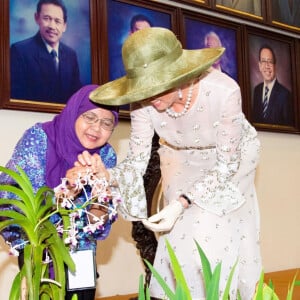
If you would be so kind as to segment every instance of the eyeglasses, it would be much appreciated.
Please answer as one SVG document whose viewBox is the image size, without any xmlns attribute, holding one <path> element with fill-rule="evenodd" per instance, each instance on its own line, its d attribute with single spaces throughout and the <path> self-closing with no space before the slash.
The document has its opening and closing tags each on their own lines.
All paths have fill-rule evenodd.
<svg viewBox="0 0 300 300">
<path fill-rule="evenodd" d="M 84 113 L 81 115 L 87 124 L 96 124 L 99 120 L 100 124 L 100 127 L 106 130 L 112 131 L 114 129 L 114 125 L 115 125 L 113 120 L 108 118 L 99 119 L 95 114 L 89 113 Z"/>
<path fill-rule="evenodd" d="M 261 62 L 260 63 L 264 65 L 273 65 L 274 63 L 274 61 L 272 60 L 267 60 L 263 59 L 259 61 Z"/>
</svg>

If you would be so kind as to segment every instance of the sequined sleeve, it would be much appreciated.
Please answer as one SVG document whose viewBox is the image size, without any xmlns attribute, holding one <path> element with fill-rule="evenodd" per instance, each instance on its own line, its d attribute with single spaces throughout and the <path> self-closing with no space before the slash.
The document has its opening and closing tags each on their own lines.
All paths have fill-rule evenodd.
<svg viewBox="0 0 300 300">
<path fill-rule="evenodd" d="M 152 143 L 152 139 L 154 132 L 153 127 L 146 109 L 139 107 L 135 107 L 131 113 L 131 136 L 129 144 L 129 150 L 126 158 L 114 168 L 111 171 L 111 177 L 116 179 L 123 201 L 119 208 L 120 212 L 125 219 L 132 220 L 136 220 L 140 218 L 145 218 L 147 215 L 147 209 L 146 198 L 144 188 L 143 176 L 147 167 L 150 156 Z"/>
<path fill-rule="evenodd" d="M 219 120 L 214 124 L 216 135 L 216 162 L 214 167 L 206 172 L 206 176 L 202 180 L 194 182 L 193 186 L 187 191 L 188 197 L 194 201 L 197 205 L 218 215 L 226 214 L 240 207 L 246 201 L 238 187 L 232 180 L 233 176 L 237 173 L 241 162 L 241 155 L 242 147 L 247 144 L 244 142 L 254 134 L 251 130 L 251 126 L 247 126 L 247 122 L 241 108 L 241 97 L 240 90 L 237 85 L 235 89 L 232 88 L 224 89 L 223 95 L 224 100 L 219 102 L 222 106 Z"/>
</svg>

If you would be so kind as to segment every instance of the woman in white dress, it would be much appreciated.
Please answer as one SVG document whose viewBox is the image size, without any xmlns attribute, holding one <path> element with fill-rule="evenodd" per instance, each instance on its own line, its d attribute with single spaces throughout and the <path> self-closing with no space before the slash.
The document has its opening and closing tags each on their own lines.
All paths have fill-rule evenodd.
<svg viewBox="0 0 300 300">
<path fill-rule="evenodd" d="M 107 171 L 103 169 L 113 186 L 117 186 L 124 200 L 119 210 L 127 220 L 143 220 L 143 224 L 151 230 L 165 233 L 160 236 L 154 266 L 170 286 L 174 286 L 174 277 L 170 268 L 169 259 L 165 244 L 166 237 L 174 249 L 182 268 L 193 298 L 202 300 L 205 296 L 202 280 L 201 264 L 194 240 L 198 242 L 208 257 L 213 267 L 222 262 L 220 290 L 222 294 L 231 269 L 238 259 L 230 293 L 231 299 L 236 299 L 238 289 L 243 300 L 252 299 L 262 269 L 259 240 L 259 212 L 254 183 L 255 170 L 257 166 L 260 146 L 255 129 L 248 123 L 242 111 L 240 89 L 237 83 L 225 74 L 210 67 L 223 54 L 224 48 L 216 48 L 193 50 L 184 50 L 174 34 L 166 29 L 154 27 L 138 31 L 127 39 L 123 47 L 123 59 L 127 75 L 102 86 L 89 95 L 93 101 L 110 105 L 119 105 L 133 103 L 131 114 L 131 134 L 129 151 L 126 159 L 114 168 Z M 155 131 L 160 136 L 160 147 L 159 151 L 165 207 L 157 214 L 147 219 L 146 200 L 143 185 L 143 176 L 150 156 L 151 141 Z M 163 299 L 165 295 L 156 280 L 152 277 L 150 287 L 152 297 Z"/>
</svg>

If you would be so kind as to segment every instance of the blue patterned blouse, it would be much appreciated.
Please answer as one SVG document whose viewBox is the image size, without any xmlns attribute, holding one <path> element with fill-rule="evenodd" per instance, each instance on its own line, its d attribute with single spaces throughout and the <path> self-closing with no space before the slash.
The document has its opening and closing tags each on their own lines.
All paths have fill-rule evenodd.
<svg viewBox="0 0 300 300">
<path fill-rule="evenodd" d="M 6 167 L 15 171 L 17 165 L 23 169 L 29 178 L 35 191 L 36 191 L 41 187 L 46 185 L 45 180 L 46 157 L 47 143 L 47 136 L 43 129 L 41 123 L 37 123 L 26 131 L 17 144 L 11 158 L 7 163 Z M 101 230 L 97 230 L 93 233 L 84 232 L 82 229 L 88 222 L 86 214 L 82 214 L 80 218 L 77 222 L 79 232 L 78 233 L 78 250 L 83 250 L 87 249 L 96 250 L 97 240 L 102 240 L 106 238 L 110 231 L 113 220 L 107 221 Z M 16 247 L 18 249 L 22 249 L 26 236 L 19 226 L 14 225 L 8 227 L 1 232 L 1 234 L 6 241 L 10 242 L 12 247 Z M 111 168 L 115 166 L 117 159 L 115 151 L 110 144 L 105 144 L 101 149 L 99 154 L 106 168 Z M 6 174 L 0 172 L 0 184 L 14 184 L 13 180 Z M 0 195 L 1 198 L 10 198 L 13 196 L 6 193 L 1 192 Z M 55 223 L 59 221 L 60 217 L 56 215 L 51 217 L 51 221 Z M 83 198 L 78 198 L 78 204 L 82 203 L 86 200 Z M 12 207 L 7 207 L 4 209 L 12 209 Z"/>
</svg>

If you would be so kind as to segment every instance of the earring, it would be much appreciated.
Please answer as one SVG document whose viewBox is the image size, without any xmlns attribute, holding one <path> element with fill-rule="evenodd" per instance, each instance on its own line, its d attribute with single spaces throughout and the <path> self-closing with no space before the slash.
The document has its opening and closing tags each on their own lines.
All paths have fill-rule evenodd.
<svg viewBox="0 0 300 300">
<path fill-rule="evenodd" d="M 181 88 L 177 89 L 179 99 L 182 100 L 183 98 L 182 90 L 180 89 Z"/>
</svg>

